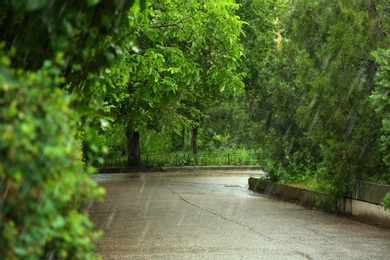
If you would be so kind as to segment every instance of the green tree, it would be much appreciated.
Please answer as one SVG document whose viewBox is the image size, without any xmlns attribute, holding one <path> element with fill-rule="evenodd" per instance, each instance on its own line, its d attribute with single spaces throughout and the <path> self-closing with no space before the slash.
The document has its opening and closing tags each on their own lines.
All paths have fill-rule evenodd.
<svg viewBox="0 0 390 260">
<path fill-rule="evenodd" d="M 302 0 L 288 3 L 285 14 L 280 16 L 280 23 L 282 27 L 282 39 L 278 51 L 274 80 L 267 90 L 268 98 L 267 107 L 271 109 L 269 120 L 265 119 L 265 125 L 271 134 L 266 135 L 266 140 L 276 144 L 281 143 L 278 153 L 270 153 L 274 174 L 282 173 L 281 179 L 307 178 L 314 179 L 336 197 L 348 191 L 355 180 L 375 178 L 384 181 L 388 177 L 377 172 L 386 172 L 382 162 L 382 153 L 378 147 L 382 115 L 375 113 L 370 101 L 370 96 L 375 87 L 375 75 L 378 69 L 378 65 L 370 53 L 387 43 L 385 21 L 387 16 L 382 12 L 388 4 L 384 1 L 356 1 L 352 3 L 348 1 L 312 1 Z"/>
<path fill-rule="evenodd" d="M 389 91 L 390 69 L 389 71 L 390 50 L 380 49 L 372 53 L 376 61 L 380 67 L 376 75 L 376 86 L 374 91 L 371 96 L 371 99 L 377 113 L 382 119 L 382 123 L 380 139 L 380 149 L 383 154 L 383 160 L 388 168 L 390 165 L 390 120 L 389 115 L 390 111 L 389 100 Z"/>
<path fill-rule="evenodd" d="M 285 46 L 285 39 L 280 37 L 284 29 L 280 21 L 288 9 L 284 1 L 251 1 L 241 0 L 242 7 L 237 14 L 247 23 L 244 27 L 246 37 L 242 39 L 246 58 L 243 62 L 242 69 L 246 76 L 244 77 L 248 118 L 246 129 L 253 143 L 264 151 L 263 158 L 263 167 L 271 174 L 277 174 L 273 172 L 279 168 L 273 163 L 284 163 L 287 151 L 294 149 L 292 140 L 298 136 L 291 137 L 299 128 L 291 114 L 299 102 L 300 95 L 294 85 L 293 70 L 291 62 L 286 58 L 292 49 Z M 271 161 L 271 167 L 266 166 Z"/>
<path fill-rule="evenodd" d="M 203 104 L 207 104 L 209 99 L 216 98 L 221 91 L 238 91 L 242 86 L 240 75 L 237 71 L 239 60 L 242 55 L 242 48 L 238 41 L 241 34 L 242 23 L 234 13 L 238 6 L 233 0 L 201 2 L 195 1 L 178 2 L 170 1 L 151 1 L 146 13 L 140 13 L 135 16 L 136 29 L 134 33 L 137 37 L 136 48 L 130 48 L 119 67 L 114 68 L 110 81 L 111 87 L 116 91 L 110 91 L 105 98 L 109 103 L 115 104 L 111 111 L 114 115 L 115 123 L 126 126 L 129 137 L 136 135 L 135 139 L 128 139 L 128 147 L 138 147 L 139 139 L 138 130 L 147 127 L 159 131 L 164 128 L 180 134 L 183 127 L 198 128 L 200 119 L 204 113 Z M 128 151 L 129 163 L 133 163 L 135 159 L 139 158 L 139 149 Z M 121 47 L 128 47 L 128 41 L 124 40 Z"/>
</svg>

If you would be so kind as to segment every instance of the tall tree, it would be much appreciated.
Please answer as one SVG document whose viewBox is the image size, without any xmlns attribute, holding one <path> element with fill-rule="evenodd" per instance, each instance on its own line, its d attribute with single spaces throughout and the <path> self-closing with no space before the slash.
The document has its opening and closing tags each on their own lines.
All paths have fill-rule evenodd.
<svg viewBox="0 0 390 260">
<path fill-rule="evenodd" d="M 296 92 L 293 86 L 293 75 L 291 72 L 291 65 L 283 55 L 288 49 L 282 49 L 283 43 L 281 36 L 283 32 L 283 24 L 279 21 L 288 10 L 287 1 L 251 1 L 241 0 L 238 2 L 242 5 L 237 14 L 247 23 L 244 27 L 246 37 L 242 39 L 246 57 L 243 61 L 242 69 L 246 76 L 244 77 L 247 109 L 249 119 L 245 128 L 249 135 L 252 142 L 265 151 L 264 156 L 264 161 L 269 161 L 270 158 L 284 159 L 286 149 L 289 149 L 288 140 L 286 133 L 294 131 L 297 127 L 291 114 L 299 96 Z"/>
<path fill-rule="evenodd" d="M 193 1 L 178 2 L 172 1 L 151 1 L 145 14 L 139 13 L 135 18 L 137 28 L 135 33 L 137 37 L 136 47 L 126 53 L 126 57 L 112 76 L 112 85 L 118 92 L 108 94 L 107 99 L 115 99 L 115 109 L 112 110 L 118 123 L 126 125 L 129 133 L 134 133 L 147 126 L 155 129 L 170 128 L 179 133 L 183 125 L 196 129 L 199 124 L 199 118 L 205 110 L 202 105 L 206 99 L 217 98 L 217 94 L 223 91 L 238 91 L 242 86 L 240 75 L 237 71 L 239 59 L 243 55 L 241 46 L 238 41 L 241 34 L 242 23 L 234 13 L 238 6 L 233 0 L 203 2 Z M 128 42 L 122 41 L 123 47 L 128 46 Z"/>
<path fill-rule="evenodd" d="M 284 15 L 280 16 L 280 23 L 283 29 L 281 43 L 278 49 L 278 64 L 282 65 L 276 71 L 275 80 L 268 89 L 268 103 L 272 112 L 267 127 L 270 131 L 276 131 L 276 135 L 270 139 L 277 143 L 282 140 L 284 148 L 273 157 L 280 167 L 274 167 L 273 172 L 277 175 L 283 172 L 288 173 L 278 176 L 285 179 L 294 178 L 294 174 L 300 175 L 305 172 L 325 185 L 336 196 L 346 192 L 355 179 L 368 179 L 377 175 L 377 171 L 384 171 L 381 152 L 378 146 L 380 133 L 381 116 L 375 113 L 370 101 L 370 96 L 375 87 L 375 77 L 378 67 L 371 53 L 388 42 L 386 29 L 382 24 L 387 19 L 385 14 L 381 11 L 388 4 L 384 1 L 315 1 L 302 0 L 287 2 L 288 8 Z"/>
</svg>

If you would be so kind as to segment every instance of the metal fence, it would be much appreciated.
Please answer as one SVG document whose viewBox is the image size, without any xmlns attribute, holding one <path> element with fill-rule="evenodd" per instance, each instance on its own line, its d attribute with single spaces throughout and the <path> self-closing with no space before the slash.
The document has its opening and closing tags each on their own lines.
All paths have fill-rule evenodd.
<svg viewBox="0 0 390 260">
<path fill-rule="evenodd" d="M 138 166 L 160 167 L 167 166 L 209 166 L 214 165 L 218 166 L 225 165 L 258 165 L 259 163 L 258 153 L 254 152 L 248 153 L 237 153 L 215 154 L 196 154 L 186 153 L 164 154 L 165 155 L 157 154 L 142 154 Z M 127 162 L 127 156 L 106 156 L 104 159 L 104 164 L 100 166 L 105 168 L 110 167 L 121 167 L 126 166 Z"/>
</svg>

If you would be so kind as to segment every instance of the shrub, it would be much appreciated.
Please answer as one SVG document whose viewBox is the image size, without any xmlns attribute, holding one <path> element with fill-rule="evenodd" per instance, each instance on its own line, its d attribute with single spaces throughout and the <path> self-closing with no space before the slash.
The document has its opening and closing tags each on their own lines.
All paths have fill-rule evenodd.
<svg viewBox="0 0 390 260">
<path fill-rule="evenodd" d="M 388 193 L 387 193 L 384 199 L 381 204 L 387 209 L 390 210 L 390 192 Z"/>
<path fill-rule="evenodd" d="M 80 207 L 82 202 L 86 203 L 101 197 L 104 191 L 90 178 L 91 170 L 81 163 L 80 145 L 74 139 L 75 134 L 74 129 L 77 118 L 70 108 L 70 97 L 58 88 L 53 87 L 62 79 L 54 74 L 48 63 L 45 69 L 34 72 L 12 73 L 0 64 L 0 133 L 0 187 L 1 191 L 0 210 L 0 259 L 93 259 L 94 241 L 102 234 L 92 230 L 92 224 L 88 218 L 86 209 Z"/>
</svg>

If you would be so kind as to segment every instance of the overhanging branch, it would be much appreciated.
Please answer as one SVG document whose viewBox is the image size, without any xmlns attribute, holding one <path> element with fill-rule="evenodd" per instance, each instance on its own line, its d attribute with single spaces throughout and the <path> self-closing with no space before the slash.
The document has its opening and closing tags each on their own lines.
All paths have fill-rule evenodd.
<svg viewBox="0 0 390 260">
<path fill-rule="evenodd" d="M 177 27 L 184 31 L 184 29 L 180 24 L 189 19 L 193 17 L 191 16 L 189 17 L 187 17 L 180 20 L 176 22 L 168 24 L 156 24 L 148 26 L 151 28 L 158 28 L 173 27 Z"/>
</svg>

